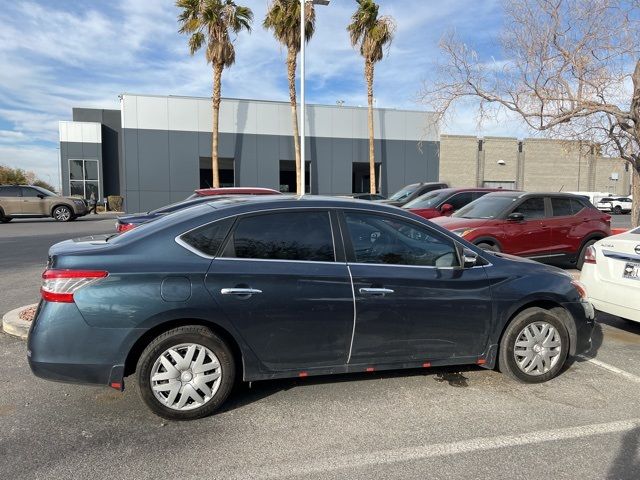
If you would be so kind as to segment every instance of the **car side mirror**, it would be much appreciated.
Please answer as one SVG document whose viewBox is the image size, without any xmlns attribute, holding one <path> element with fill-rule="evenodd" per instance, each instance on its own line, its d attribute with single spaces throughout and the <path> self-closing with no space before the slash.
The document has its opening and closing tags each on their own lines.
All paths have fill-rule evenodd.
<svg viewBox="0 0 640 480">
<path fill-rule="evenodd" d="M 41 199 L 43 199 L 46 197 L 42 194 L 38 194 L 37 197 Z"/>
<path fill-rule="evenodd" d="M 478 254 L 470 249 L 466 248 L 464 248 L 462 253 L 463 261 L 463 266 L 465 269 L 474 267 L 477 264 Z"/>
<path fill-rule="evenodd" d="M 507 217 L 508 221 L 517 222 L 521 222 L 525 220 L 525 218 L 523 214 L 518 212 L 513 212 Z"/>
<path fill-rule="evenodd" d="M 450 204 L 446 203 L 440 207 L 440 211 L 442 214 L 446 214 L 450 213 L 454 211 L 454 207 Z"/>
</svg>

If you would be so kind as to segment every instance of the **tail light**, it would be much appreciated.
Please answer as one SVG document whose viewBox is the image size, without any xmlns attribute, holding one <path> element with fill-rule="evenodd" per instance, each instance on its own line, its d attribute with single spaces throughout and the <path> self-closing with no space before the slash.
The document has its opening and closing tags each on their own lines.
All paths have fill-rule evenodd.
<svg viewBox="0 0 640 480">
<path fill-rule="evenodd" d="M 71 303 L 74 301 L 73 296 L 76 291 L 90 284 L 94 283 L 108 275 L 108 271 L 82 270 L 52 270 L 48 269 L 43 272 L 42 276 L 43 280 L 41 290 L 41 295 L 44 300 L 51 302 L 56 302 Z"/>
<path fill-rule="evenodd" d="M 593 245 L 591 245 L 587 247 L 584 258 L 584 263 L 592 264 L 596 264 L 597 263 L 596 256 L 596 251 Z"/>
<path fill-rule="evenodd" d="M 117 232 L 122 233 L 131 230 L 135 228 L 135 224 L 127 223 L 117 223 L 116 227 L 117 231 Z"/>
</svg>

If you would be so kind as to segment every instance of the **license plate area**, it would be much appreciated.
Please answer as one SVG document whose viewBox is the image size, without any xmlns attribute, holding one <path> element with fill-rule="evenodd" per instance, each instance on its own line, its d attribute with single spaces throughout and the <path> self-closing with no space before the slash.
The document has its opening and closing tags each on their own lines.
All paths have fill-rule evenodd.
<svg viewBox="0 0 640 480">
<path fill-rule="evenodd" d="M 640 263 L 626 262 L 623 272 L 623 278 L 627 279 L 640 280 Z"/>
</svg>

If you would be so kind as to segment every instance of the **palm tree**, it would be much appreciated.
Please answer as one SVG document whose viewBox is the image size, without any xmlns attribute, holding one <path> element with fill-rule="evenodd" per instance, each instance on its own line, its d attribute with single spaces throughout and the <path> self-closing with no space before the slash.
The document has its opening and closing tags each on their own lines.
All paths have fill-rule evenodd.
<svg viewBox="0 0 640 480">
<path fill-rule="evenodd" d="M 212 187 L 219 187 L 218 154 L 218 136 L 219 110 L 221 98 L 221 76 L 224 68 L 233 65 L 235 61 L 234 39 L 231 34 L 237 34 L 243 30 L 250 32 L 253 13 L 250 8 L 238 5 L 232 0 L 177 0 L 175 5 L 183 10 L 178 17 L 180 27 L 178 32 L 190 35 L 188 42 L 189 49 L 191 56 L 205 46 L 206 61 L 213 66 L 213 81 L 212 104 L 213 109 L 212 146 Z"/>
<path fill-rule="evenodd" d="M 262 25 L 268 30 L 272 30 L 275 38 L 287 48 L 287 65 L 290 100 L 291 105 L 295 156 L 297 191 L 299 195 L 304 193 L 304 185 L 300 185 L 301 159 L 298 124 L 296 86 L 295 87 L 297 55 L 301 47 L 300 43 L 301 27 L 300 16 L 301 0 L 273 0 Z M 315 10 L 311 1 L 305 1 L 305 38 L 307 42 L 312 38 L 315 26 Z"/>
<path fill-rule="evenodd" d="M 376 193 L 376 180 L 374 146 L 373 103 L 374 64 L 383 59 L 384 49 L 391 43 L 395 29 L 395 21 L 389 16 L 378 17 L 379 6 L 372 0 L 356 0 L 358 4 L 357 10 L 352 16 L 352 21 L 347 28 L 350 35 L 351 43 L 353 47 L 359 46 L 361 54 L 365 60 L 364 72 L 367 85 L 368 109 L 369 151 L 370 175 L 370 193 Z"/>
</svg>

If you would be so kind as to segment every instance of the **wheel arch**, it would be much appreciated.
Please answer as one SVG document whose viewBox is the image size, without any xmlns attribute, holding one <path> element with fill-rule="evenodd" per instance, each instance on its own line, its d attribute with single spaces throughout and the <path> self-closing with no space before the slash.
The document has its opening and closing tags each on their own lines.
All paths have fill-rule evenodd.
<svg viewBox="0 0 640 480">
<path fill-rule="evenodd" d="M 477 238 L 475 238 L 472 242 L 473 244 L 477 246 L 482 243 L 486 243 L 497 247 L 503 252 L 503 248 L 501 242 L 496 239 L 495 237 L 489 236 L 481 236 Z"/>
<path fill-rule="evenodd" d="M 196 318 L 181 318 L 166 321 L 151 328 L 139 337 L 134 343 L 127 354 L 124 366 L 124 377 L 133 374 L 136 370 L 137 364 L 140 357 L 145 348 L 158 336 L 165 332 L 175 328 L 191 325 L 196 325 L 206 327 L 221 338 L 230 348 L 235 362 L 238 369 L 242 371 L 242 378 L 245 378 L 245 372 L 244 357 L 238 340 L 224 327 L 214 322 Z"/>
</svg>

